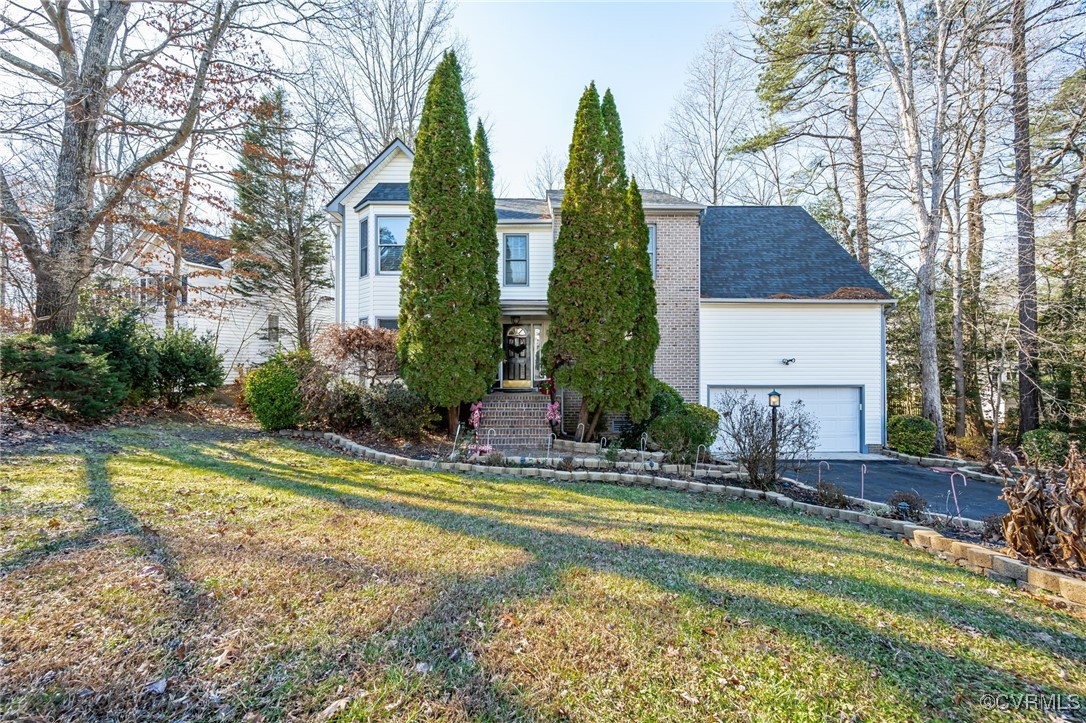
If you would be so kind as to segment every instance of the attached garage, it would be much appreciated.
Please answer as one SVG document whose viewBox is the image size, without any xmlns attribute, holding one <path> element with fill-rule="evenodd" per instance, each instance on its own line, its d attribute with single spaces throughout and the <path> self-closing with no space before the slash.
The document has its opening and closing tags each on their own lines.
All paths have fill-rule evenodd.
<svg viewBox="0 0 1086 723">
<path fill-rule="evenodd" d="M 819 431 L 815 451 L 819 453 L 853 453 L 865 451 L 862 407 L 863 401 L 862 388 L 858 386 L 819 386 L 789 387 L 784 385 L 775 388 L 781 395 L 781 405 L 785 409 L 797 401 L 802 401 L 806 411 L 818 421 Z M 709 405 L 716 408 L 718 400 L 728 392 L 737 393 L 746 392 L 761 404 L 768 405 L 769 387 L 747 387 L 709 386 L 708 391 Z M 719 452 L 727 453 L 722 447 Z"/>
</svg>

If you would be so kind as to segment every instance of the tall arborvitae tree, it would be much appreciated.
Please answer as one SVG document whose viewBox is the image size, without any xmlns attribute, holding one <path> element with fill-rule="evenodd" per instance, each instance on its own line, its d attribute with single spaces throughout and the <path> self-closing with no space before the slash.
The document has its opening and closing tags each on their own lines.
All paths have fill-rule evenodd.
<svg viewBox="0 0 1086 723">
<path fill-rule="evenodd" d="M 494 181 L 494 170 L 490 155 L 489 142 L 482 122 L 478 120 L 473 142 L 478 218 L 478 239 L 481 262 L 479 272 L 482 276 L 479 280 L 484 288 L 479 304 L 477 321 L 484 339 L 488 339 L 493 356 L 489 379 L 493 380 L 501 360 L 502 328 L 500 300 L 500 288 L 498 278 L 499 250 L 497 239 L 497 217 L 493 187 Z"/>
<path fill-rule="evenodd" d="M 476 178 L 476 161 L 463 93 L 461 68 L 454 53 L 447 53 L 438 66 L 428 90 L 416 142 L 416 151 L 410 179 L 410 222 L 401 271 L 401 302 L 398 347 L 401 375 L 409 386 L 426 395 L 433 404 L 446 409 L 450 432 L 456 428 L 461 404 L 480 399 L 490 388 L 500 356 L 500 347 L 495 332 L 498 298 L 495 288 L 497 269 L 496 238 L 493 218 L 480 210 L 480 192 Z M 490 161 L 483 145 L 484 166 Z M 484 243 L 484 226 L 490 242 Z"/>
<path fill-rule="evenodd" d="M 558 385 L 574 390 L 583 396 L 578 420 L 588 428 L 592 415 L 614 402 L 613 380 L 606 374 L 617 366 L 615 360 L 622 352 L 613 342 L 607 326 L 614 321 L 612 313 L 616 291 L 609 267 L 614 253 L 613 235 L 607 214 L 601 212 L 607 190 L 601 167 L 605 148 L 605 137 L 599 97 L 594 83 L 588 86 L 581 97 L 574 126 L 561 211 L 561 225 L 555 245 L 554 262 L 549 281 L 548 302 L 551 324 L 549 338 L 544 347 L 544 363 Z"/>
<path fill-rule="evenodd" d="M 648 416 L 654 388 L 652 368 L 660 338 L 656 312 L 657 306 L 652 265 L 648 250 L 649 231 L 645 221 L 641 194 L 635 180 L 631 178 L 626 197 L 627 226 L 629 234 L 624 244 L 620 246 L 618 256 L 622 263 L 630 268 L 626 293 L 632 297 L 632 322 L 625 345 L 625 358 L 623 363 L 631 382 L 625 410 L 635 422 Z"/>
<path fill-rule="evenodd" d="M 311 203 L 315 170 L 312 164 L 298 157 L 292 138 L 293 120 L 285 105 L 284 92 L 280 89 L 262 99 L 253 110 L 245 128 L 240 166 L 234 173 L 237 203 L 231 237 L 235 252 L 233 285 L 242 295 L 260 299 L 279 312 L 287 330 L 294 338 L 296 348 L 307 349 L 315 332 L 316 309 L 326 289 L 332 286 L 328 266 L 328 249 L 321 218 Z"/>
<path fill-rule="evenodd" d="M 647 249 L 648 233 L 643 214 L 640 193 L 636 194 L 636 209 L 631 208 L 621 122 L 613 95 L 607 90 L 600 105 L 604 135 L 604 145 L 601 168 L 604 190 L 600 211 L 607 219 L 613 253 L 605 269 L 611 276 L 610 285 L 616 292 L 612 300 L 608 323 L 602 332 L 620 353 L 604 359 L 615 366 L 604 371 L 612 381 L 613 393 L 607 411 L 628 412 L 637 421 L 647 415 L 651 398 L 651 370 L 658 341 L 658 330 L 655 319 L 655 298 Z M 589 433 L 594 433 L 601 409 L 597 409 L 589 425 Z M 643 269 L 648 271 L 648 290 L 644 285 Z M 651 306 L 646 304 L 646 293 L 650 295 Z M 638 327 L 651 323 L 651 329 Z"/>
</svg>

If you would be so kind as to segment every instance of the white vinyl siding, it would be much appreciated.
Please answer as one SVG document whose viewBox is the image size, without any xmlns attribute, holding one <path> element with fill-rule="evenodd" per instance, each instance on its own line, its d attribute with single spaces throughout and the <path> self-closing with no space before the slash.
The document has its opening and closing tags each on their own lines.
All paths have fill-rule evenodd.
<svg viewBox="0 0 1086 723">
<path fill-rule="evenodd" d="M 776 388 L 783 393 L 789 388 L 855 388 L 862 396 L 863 445 L 884 443 L 884 355 L 882 341 L 883 306 L 879 304 L 786 302 L 738 303 L 703 301 L 700 306 L 700 400 L 708 404 L 710 387 Z M 786 365 L 783 359 L 796 359 Z"/>
</svg>

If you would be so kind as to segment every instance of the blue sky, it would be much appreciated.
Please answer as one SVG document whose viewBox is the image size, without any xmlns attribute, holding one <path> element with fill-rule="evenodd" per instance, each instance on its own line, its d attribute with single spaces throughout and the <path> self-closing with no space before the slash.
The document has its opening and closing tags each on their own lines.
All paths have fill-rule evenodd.
<svg viewBox="0 0 1086 723">
<path fill-rule="evenodd" d="M 672 3 L 564 2 L 467 2 L 460 3 L 455 16 L 456 31 L 468 41 L 474 70 L 475 113 L 491 128 L 491 144 L 500 194 L 515 196 L 530 195 L 525 179 L 547 147 L 561 157 L 567 156 L 576 104 L 588 81 L 595 80 L 601 92 L 610 86 L 621 114 L 628 151 L 637 139 L 653 135 L 663 126 L 670 108 L 685 79 L 687 66 L 709 32 L 718 26 L 741 32 L 736 2 Z"/>
</svg>

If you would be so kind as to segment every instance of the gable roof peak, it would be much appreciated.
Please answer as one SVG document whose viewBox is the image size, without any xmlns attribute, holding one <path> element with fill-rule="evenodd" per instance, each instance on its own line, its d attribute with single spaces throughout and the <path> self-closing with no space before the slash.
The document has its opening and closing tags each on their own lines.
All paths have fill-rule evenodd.
<svg viewBox="0 0 1086 723">
<path fill-rule="evenodd" d="M 412 161 L 414 157 L 414 153 L 398 136 L 368 164 L 346 184 L 326 205 L 325 210 L 331 213 L 340 213 L 343 202 L 348 195 L 367 177 L 375 170 L 389 157 L 396 151 L 404 153 Z"/>
</svg>

